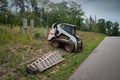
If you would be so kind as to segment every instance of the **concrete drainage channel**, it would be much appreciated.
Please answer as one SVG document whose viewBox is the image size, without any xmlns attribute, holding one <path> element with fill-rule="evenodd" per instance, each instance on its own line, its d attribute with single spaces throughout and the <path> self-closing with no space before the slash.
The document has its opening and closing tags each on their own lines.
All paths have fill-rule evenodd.
<svg viewBox="0 0 120 80">
<path fill-rule="evenodd" d="M 53 51 L 46 53 L 46 54 L 39 58 L 38 59 L 27 66 L 26 71 L 28 74 L 33 74 L 37 72 L 38 71 L 42 72 L 43 71 L 59 63 L 64 60 L 64 59 L 59 51 L 54 51 L 52 52 Z"/>
</svg>

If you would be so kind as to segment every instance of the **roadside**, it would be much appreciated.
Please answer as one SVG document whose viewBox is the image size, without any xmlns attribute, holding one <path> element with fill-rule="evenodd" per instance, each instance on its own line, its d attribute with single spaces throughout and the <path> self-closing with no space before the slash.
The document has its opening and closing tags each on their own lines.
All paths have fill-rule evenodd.
<svg viewBox="0 0 120 80">
<path fill-rule="evenodd" d="M 89 56 L 76 70 L 70 77 L 68 80 L 120 80 L 119 73 L 120 75 L 120 50 L 119 52 L 120 48 L 120 37 L 106 37 L 94 51 L 93 49 L 93 51 Z"/>
<path fill-rule="evenodd" d="M 3 80 L 11 80 L 9 79 L 16 80 L 39 80 L 37 79 L 46 80 L 66 80 L 71 74 L 79 65 L 89 54 L 103 39 L 105 36 L 101 34 L 90 32 L 79 32 L 78 30 L 77 34 L 83 39 L 83 43 L 84 47 L 82 52 L 75 54 L 70 54 L 66 52 L 63 51 L 62 53 L 63 53 L 62 55 L 65 59 L 66 60 L 57 65 L 41 73 L 38 73 L 34 75 L 30 75 L 25 72 L 25 69 L 27 65 L 35 60 L 39 57 L 52 50 L 57 50 L 49 45 L 46 38 L 44 38 L 41 34 L 41 38 L 38 40 L 30 39 L 29 38 L 29 36 L 27 38 L 23 38 L 23 42 L 25 41 L 26 42 L 26 40 L 24 39 L 28 39 L 29 39 L 29 42 L 30 43 L 25 43 L 20 42 L 18 41 L 22 38 L 20 36 L 16 36 L 19 35 L 21 35 L 18 29 L 18 32 L 11 33 L 15 35 L 9 35 L 8 35 L 10 32 L 7 34 L 5 33 L 9 38 L 13 40 L 6 40 L 8 39 L 3 40 L 1 38 L 0 47 L 0 57 L 1 55 L 0 62 L 0 79 Z M 4 36 L 2 33 L 2 38 L 4 38 Z M 40 30 L 42 29 L 37 29 Z M 16 35 L 14 34 L 18 34 Z"/>
</svg>

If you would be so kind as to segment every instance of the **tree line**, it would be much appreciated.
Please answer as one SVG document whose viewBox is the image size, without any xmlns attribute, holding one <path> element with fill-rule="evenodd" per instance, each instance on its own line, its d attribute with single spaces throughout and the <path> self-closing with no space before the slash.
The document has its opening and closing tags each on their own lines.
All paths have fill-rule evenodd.
<svg viewBox="0 0 120 80">
<path fill-rule="evenodd" d="M 35 27 L 44 26 L 44 27 L 47 26 L 52 27 L 50 26 L 54 23 L 68 23 L 73 24 L 77 26 L 77 29 L 84 31 L 88 31 L 97 32 L 109 35 L 110 36 L 115 36 L 119 35 L 119 26 L 118 22 L 107 21 L 104 19 L 97 19 L 99 20 L 93 19 L 90 15 L 90 17 L 86 19 L 82 16 L 85 16 L 85 12 L 82 11 L 81 5 L 73 1 L 68 1 L 70 2 L 64 1 L 57 3 L 55 3 L 49 0 L 0 0 L 0 24 L 7 25 L 9 25 L 11 28 L 15 26 L 21 26 L 22 28 L 22 19 L 25 18 L 28 20 L 28 25 L 30 25 L 30 20 L 33 19 L 35 20 Z"/>
<path fill-rule="evenodd" d="M 96 20 L 96 18 L 94 19 L 90 16 L 91 17 L 87 19 L 85 24 L 83 25 L 85 26 L 84 29 L 86 31 L 98 32 L 104 34 L 108 35 L 109 36 L 119 36 L 120 35 L 119 28 L 119 23 L 117 22 L 113 22 L 109 20 L 101 19 Z"/>
</svg>

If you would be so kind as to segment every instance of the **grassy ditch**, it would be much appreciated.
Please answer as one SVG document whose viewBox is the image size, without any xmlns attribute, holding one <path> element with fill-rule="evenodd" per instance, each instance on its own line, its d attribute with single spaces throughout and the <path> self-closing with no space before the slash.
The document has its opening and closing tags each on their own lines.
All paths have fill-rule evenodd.
<svg viewBox="0 0 120 80">
<path fill-rule="evenodd" d="M 70 54 L 66 52 L 64 52 L 62 53 L 65 60 L 59 64 L 55 65 L 57 66 L 52 67 L 41 73 L 39 71 L 37 74 L 31 75 L 27 74 L 25 71 L 26 66 L 30 63 L 35 60 L 40 56 L 44 55 L 47 52 L 54 50 L 56 50 L 56 48 L 53 48 L 50 46 L 49 45 L 46 38 L 44 37 L 43 30 L 42 28 L 38 28 L 33 32 L 36 33 L 40 33 L 40 39 L 38 40 L 34 39 L 34 35 L 28 35 L 29 33 L 26 35 L 22 35 L 24 34 L 20 32 L 21 30 L 17 28 L 18 29 L 13 29 L 13 31 L 10 31 L 9 28 L 1 28 L 0 32 L 2 35 L 2 37 L 0 37 L 0 74 L 0 79 L 3 80 L 67 80 L 68 78 L 74 71 L 86 58 L 95 47 L 103 40 L 105 36 L 101 34 L 89 32 L 79 32 L 78 30 L 77 34 L 83 39 L 83 43 L 84 47 L 82 52 L 74 54 Z M 7 35 L 9 36 L 4 36 Z"/>
</svg>

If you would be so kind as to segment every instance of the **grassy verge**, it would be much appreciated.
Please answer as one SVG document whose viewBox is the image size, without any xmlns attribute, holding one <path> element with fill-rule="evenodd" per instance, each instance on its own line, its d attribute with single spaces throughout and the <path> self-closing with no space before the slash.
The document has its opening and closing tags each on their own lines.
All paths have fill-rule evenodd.
<svg viewBox="0 0 120 80">
<path fill-rule="evenodd" d="M 68 78 L 79 65 L 88 57 L 91 52 L 104 38 L 104 36 L 99 34 L 93 33 L 81 33 L 79 34 L 83 34 L 83 39 L 84 47 L 82 52 L 80 53 L 71 55 L 67 54 L 64 56 L 67 60 L 63 62 L 63 64 L 59 66 L 59 70 L 55 73 L 50 75 L 53 75 L 51 76 L 51 80 L 67 80 Z"/>
<path fill-rule="evenodd" d="M 88 32 L 78 32 L 79 36 L 80 34 L 83 39 L 84 47 L 82 52 L 77 54 L 69 54 L 65 53 L 63 56 L 66 60 L 57 66 L 52 68 L 52 69 L 49 70 L 44 73 L 48 75 L 49 75 L 50 79 L 51 80 L 67 80 L 68 78 L 80 64 L 87 58 L 93 49 L 95 49 L 98 44 L 103 40 L 105 36 L 104 35 Z"/>
<path fill-rule="evenodd" d="M 47 40 L 42 34 L 42 30 L 40 29 L 36 29 L 35 32 L 39 32 L 41 34 L 40 39 L 41 40 L 36 40 L 32 37 L 28 35 L 24 36 L 20 31 L 19 29 L 11 32 L 7 29 L 4 30 L 2 27 L 0 34 L 1 32 L 2 36 L 3 37 L 0 37 L 0 57 L 0 77 L 3 77 L 2 80 L 67 80 L 68 78 L 74 71 L 86 58 L 95 47 L 103 40 L 105 36 L 101 34 L 89 32 L 77 32 L 77 33 L 83 40 L 84 47 L 82 52 L 74 54 L 70 54 L 65 52 L 63 54 L 63 58 L 64 56 L 65 60 L 59 64 L 41 73 L 38 73 L 34 75 L 30 75 L 25 72 L 25 69 L 27 65 L 38 58 L 38 56 L 42 56 L 45 52 L 48 52 L 52 50 L 55 50 L 55 48 L 50 47 L 47 42 Z M 6 34 L 7 36 L 7 37 L 5 36 Z M 10 33 L 11 35 L 8 34 Z M 17 36 L 18 35 L 20 36 Z M 4 40 L 5 39 L 7 40 Z"/>
</svg>

